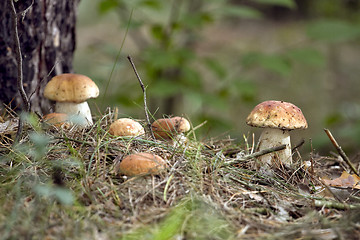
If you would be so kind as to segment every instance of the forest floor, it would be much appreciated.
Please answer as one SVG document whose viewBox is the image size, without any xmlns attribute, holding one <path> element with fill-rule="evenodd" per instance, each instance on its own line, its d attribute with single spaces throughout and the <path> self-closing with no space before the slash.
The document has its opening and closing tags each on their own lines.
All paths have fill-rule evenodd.
<svg viewBox="0 0 360 240">
<path fill-rule="evenodd" d="M 289 167 L 276 162 L 265 171 L 259 171 L 259 162 L 253 155 L 255 148 L 253 137 L 244 138 L 244 143 L 238 146 L 231 138 L 198 140 L 195 125 L 188 135 L 186 143 L 179 144 L 151 139 L 148 134 L 137 138 L 115 137 L 108 133 L 109 124 L 117 117 L 110 110 L 90 128 L 82 130 L 73 127 L 69 129 L 57 128 L 41 123 L 36 116 L 28 115 L 22 137 L 18 144 L 12 145 L 16 134 L 17 118 L 9 114 L 0 118 L 0 230 L 2 239 L 327 239 L 360 239 L 360 193 L 359 178 L 351 173 L 348 166 L 338 154 L 332 153 L 327 156 L 319 156 L 313 151 L 302 157 L 295 148 L 293 158 L 295 163 Z M 157 176 L 142 176 L 130 178 L 119 173 L 118 164 L 124 157 L 135 152 L 149 152 L 157 154 L 167 161 L 168 168 Z"/>
</svg>

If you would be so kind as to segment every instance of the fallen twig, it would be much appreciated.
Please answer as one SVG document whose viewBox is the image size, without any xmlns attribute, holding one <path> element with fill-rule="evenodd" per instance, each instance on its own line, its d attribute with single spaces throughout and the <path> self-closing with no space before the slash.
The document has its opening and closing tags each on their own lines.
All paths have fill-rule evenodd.
<svg viewBox="0 0 360 240">
<path fill-rule="evenodd" d="M 234 159 L 230 161 L 225 162 L 224 165 L 229 165 L 237 163 L 254 158 L 271 153 L 282 150 L 286 148 L 286 145 L 284 144 L 282 145 L 266 149 L 256 152 L 252 154 L 246 155 L 242 157 Z"/>
<path fill-rule="evenodd" d="M 147 103 L 146 98 L 146 89 L 136 69 L 135 64 L 134 64 L 130 55 L 128 55 L 127 59 L 128 59 L 132 67 L 139 82 L 143 92 L 144 103 L 145 113 L 146 118 L 147 122 L 148 128 L 150 132 L 152 139 L 155 139 L 155 137 L 151 127 L 151 123 L 149 118 L 148 111 Z"/>
<path fill-rule="evenodd" d="M 358 204 L 353 204 L 351 205 L 344 203 L 337 202 L 324 200 L 315 200 L 314 203 L 315 206 L 318 207 L 323 207 L 336 209 L 341 210 L 355 209 L 360 207 L 360 205 Z"/>
<path fill-rule="evenodd" d="M 342 201 L 340 197 L 333 191 L 332 191 L 330 187 L 326 184 L 325 183 L 319 176 L 318 178 L 319 182 L 325 187 L 328 192 L 330 192 L 330 193 L 338 202 L 343 203 L 345 202 L 343 201 Z"/>
<path fill-rule="evenodd" d="M 352 164 L 351 162 L 345 153 L 332 135 L 330 131 L 328 129 L 324 129 L 325 132 L 331 141 L 332 143 L 335 147 L 339 154 L 345 162 L 356 175 L 360 176 L 358 171 L 356 169 Z"/>
<path fill-rule="evenodd" d="M 303 138 L 293 149 L 292 147 L 292 152 L 296 152 L 294 151 L 298 149 L 301 147 L 302 147 L 305 142 L 305 141 Z"/>
</svg>

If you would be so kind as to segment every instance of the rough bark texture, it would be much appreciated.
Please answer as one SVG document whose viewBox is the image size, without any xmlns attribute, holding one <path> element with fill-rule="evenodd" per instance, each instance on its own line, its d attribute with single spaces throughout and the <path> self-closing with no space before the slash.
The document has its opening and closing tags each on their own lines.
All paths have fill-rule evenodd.
<svg viewBox="0 0 360 240">
<path fill-rule="evenodd" d="M 80 0 L 20 0 L 14 3 L 18 14 L 18 27 L 21 49 L 23 57 L 24 87 L 28 96 L 31 96 L 31 110 L 46 113 L 50 111 L 50 102 L 43 98 L 43 92 L 44 86 L 50 78 L 58 74 L 72 72 L 72 65 L 73 55 L 75 48 L 75 35 L 76 13 L 77 7 Z M 22 100 L 19 94 L 16 86 L 17 74 L 17 65 L 14 48 L 13 34 L 10 2 L 7 0 L 3 0 L 0 10 L 0 103 L 5 104 L 14 109 L 20 110 L 22 105 Z"/>
</svg>

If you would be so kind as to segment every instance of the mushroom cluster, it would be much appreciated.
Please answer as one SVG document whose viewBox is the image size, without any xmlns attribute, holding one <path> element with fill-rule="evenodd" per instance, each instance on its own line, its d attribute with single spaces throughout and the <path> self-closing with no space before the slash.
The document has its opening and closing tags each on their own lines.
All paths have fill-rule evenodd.
<svg viewBox="0 0 360 240">
<path fill-rule="evenodd" d="M 275 163 L 292 164 L 291 144 L 289 131 L 296 129 L 307 129 L 307 122 L 301 110 L 293 104 L 288 102 L 271 100 L 260 103 L 254 108 L 246 119 L 246 123 L 251 126 L 256 127 L 263 128 L 259 141 L 257 150 L 259 151 L 282 145 L 286 145 L 285 149 L 272 153 L 260 156 L 259 159 L 264 165 Z M 90 109 L 86 101 L 90 98 L 96 98 L 99 94 L 99 90 L 95 83 L 88 77 L 80 74 L 74 74 L 66 73 L 54 77 L 49 81 L 44 90 L 44 96 L 49 99 L 55 101 L 55 112 L 44 116 L 43 121 L 48 123 L 56 127 L 66 127 L 71 126 L 69 121 L 74 114 L 82 119 L 80 126 L 91 126 L 93 122 Z M 156 174 L 167 167 L 166 162 L 160 157 L 151 153 L 136 153 L 128 156 L 123 159 L 120 164 L 120 172 L 126 175 L 132 176 L 137 175 Z M 188 120 L 182 117 L 176 116 L 176 117 L 156 119 L 150 127 L 156 139 L 161 140 L 169 141 L 176 144 L 182 144 L 187 140 L 184 133 L 190 130 L 191 126 Z M 120 118 L 113 122 L 109 128 L 109 133 L 114 136 L 137 137 L 146 134 L 143 126 L 138 122 L 130 118 Z"/>
</svg>

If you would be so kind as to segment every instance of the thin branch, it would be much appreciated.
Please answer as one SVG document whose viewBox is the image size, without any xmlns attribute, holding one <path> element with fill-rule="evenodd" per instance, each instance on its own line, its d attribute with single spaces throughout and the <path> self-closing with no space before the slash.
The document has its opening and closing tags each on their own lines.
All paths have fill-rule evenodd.
<svg viewBox="0 0 360 240">
<path fill-rule="evenodd" d="M 143 93 L 144 102 L 145 114 L 147 122 L 147 125 L 151 135 L 152 139 L 155 139 L 155 137 L 151 127 L 151 123 L 149 118 L 148 111 L 146 96 L 146 89 L 136 69 L 135 64 L 134 64 L 130 55 L 128 55 L 127 59 L 128 59 L 131 65 L 138 80 L 142 89 Z"/>
<path fill-rule="evenodd" d="M 305 141 L 303 138 L 293 149 L 292 147 L 292 152 L 296 152 L 294 151 L 298 149 L 301 147 L 302 147 L 305 142 Z"/>
<path fill-rule="evenodd" d="M 242 157 L 234 159 L 230 161 L 225 162 L 224 166 L 234 164 L 244 161 L 264 155 L 275 152 L 282 150 L 286 148 L 286 146 L 284 143 L 283 145 L 277 146 L 259 151 L 252 154 L 246 155 Z"/>
<path fill-rule="evenodd" d="M 29 100 L 31 100 L 33 96 L 41 87 L 41 83 L 50 76 L 53 71 L 54 71 L 57 64 L 63 61 L 62 58 L 61 60 L 57 60 L 46 76 L 47 77 L 43 77 L 42 80 L 41 78 L 33 92 L 31 92 L 29 96 Z"/>
<path fill-rule="evenodd" d="M 333 191 L 332 190 L 326 183 L 325 185 L 325 182 L 319 177 L 318 179 L 320 182 L 325 188 L 328 192 L 330 192 L 333 197 L 339 202 L 344 203 L 344 201 L 342 201 L 342 199 Z"/>
<path fill-rule="evenodd" d="M 351 162 L 345 153 L 332 135 L 330 131 L 328 129 L 324 129 L 325 132 L 331 141 L 332 143 L 335 147 L 339 154 L 345 162 L 356 175 L 360 176 L 358 171 L 356 169 L 352 164 Z"/>
<path fill-rule="evenodd" d="M 31 4 L 28 6 L 30 7 L 28 7 L 20 13 L 22 16 L 22 21 L 24 21 L 24 19 L 27 13 L 31 8 L 34 4 L 34 0 L 32 0 Z"/>
<path fill-rule="evenodd" d="M 11 10 L 13 23 L 14 38 L 15 48 L 16 58 L 18 66 L 17 70 L 17 86 L 20 94 L 22 98 L 25 109 L 28 113 L 30 110 L 30 104 L 27 96 L 23 86 L 23 80 L 22 59 L 22 55 L 21 50 L 17 24 L 18 20 L 17 13 L 14 5 L 14 1 L 13 0 L 9 0 L 11 5 L 12 11 Z"/>
<path fill-rule="evenodd" d="M 313 180 L 315 179 L 314 174 L 315 174 L 314 167 L 314 159 L 313 155 L 314 151 L 311 137 L 310 139 L 310 144 L 311 148 L 310 157 L 310 161 L 311 165 L 309 170 L 310 176 Z"/>
<path fill-rule="evenodd" d="M 13 31 L 14 31 L 13 35 L 15 46 L 15 50 L 17 65 L 17 87 L 23 102 L 24 108 L 26 112 L 30 112 L 30 103 L 23 86 L 23 72 L 22 67 L 23 69 L 22 60 L 22 56 L 20 42 L 18 32 L 18 28 L 17 24 L 18 20 L 17 13 L 14 5 L 14 1 L 13 0 L 9 0 L 11 8 L 12 19 L 12 23 Z M 23 129 L 23 121 L 21 117 L 19 117 L 19 121 L 18 128 L 14 143 L 15 143 L 19 142 Z"/>
<path fill-rule="evenodd" d="M 348 205 L 350 204 L 336 202 L 332 201 L 322 200 L 315 200 L 314 203 L 315 206 L 318 207 L 323 207 L 335 209 L 342 210 L 354 209 L 358 209 L 360 206 L 359 204 L 354 204 Z"/>
</svg>

